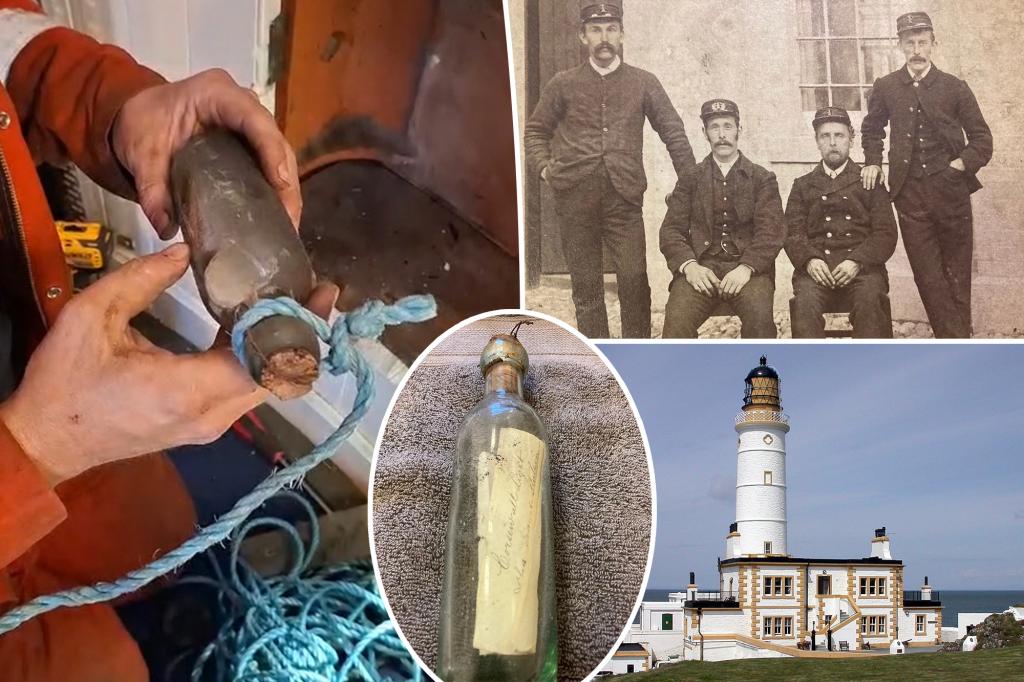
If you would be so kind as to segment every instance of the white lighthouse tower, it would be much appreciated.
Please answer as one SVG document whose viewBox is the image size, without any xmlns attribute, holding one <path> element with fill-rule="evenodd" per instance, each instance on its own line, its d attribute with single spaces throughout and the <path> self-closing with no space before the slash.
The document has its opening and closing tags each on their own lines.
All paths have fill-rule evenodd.
<svg viewBox="0 0 1024 682">
<path fill-rule="evenodd" d="M 736 418 L 735 428 L 739 436 L 738 449 L 736 499 L 736 523 L 731 526 L 727 538 L 726 559 L 752 556 L 787 556 L 786 461 L 785 437 L 789 429 L 788 418 L 783 414 L 780 399 L 780 380 L 775 370 L 767 365 L 767 357 L 761 356 L 759 366 L 750 371 L 745 380 L 745 394 L 741 413 Z"/>
</svg>

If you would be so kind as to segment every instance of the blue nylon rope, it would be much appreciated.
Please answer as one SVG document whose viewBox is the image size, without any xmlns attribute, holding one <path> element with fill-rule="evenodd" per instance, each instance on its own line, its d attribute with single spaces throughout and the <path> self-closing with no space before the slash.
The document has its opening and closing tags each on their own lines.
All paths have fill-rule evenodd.
<svg viewBox="0 0 1024 682">
<path fill-rule="evenodd" d="M 357 389 L 352 408 L 336 431 L 307 455 L 268 477 L 218 520 L 166 555 L 112 582 L 100 582 L 39 597 L 0 616 L 0 636 L 33 618 L 54 609 L 104 602 L 135 591 L 179 567 L 197 555 L 229 538 L 254 510 L 285 487 L 297 484 L 308 471 L 333 455 L 347 439 L 367 412 L 374 393 L 372 370 L 355 345 L 356 339 L 378 339 L 387 326 L 429 320 L 437 314 L 434 297 L 422 295 L 403 298 L 391 305 L 371 300 L 355 311 L 339 316 L 333 327 L 288 297 L 260 300 L 239 319 L 232 331 L 232 348 L 243 366 L 248 366 L 244 346 L 245 331 L 261 320 L 274 315 L 288 315 L 304 320 L 330 348 L 327 357 L 321 360 L 321 369 L 337 375 L 349 372 L 355 376 Z M 258 636 L 238 656 L 234 681 L 245 682 L 257 679 L 250 674 L 260 656 L 282 666 L 277 674 L 258 673 L 260 681 L 290 680 L 316 682 L 335 682 L 351 675 L 377 681 L 375 662 L 380 654 L 396 656 L 404 650 L 384 612 L 386 620 L 366 632 L 350 620 L 343 624 L 331 622 L 334 635 L 360 636 L 341 669 L 346 676 L 331 676 L 315 671 L 316 666 L 336 665 L 338 655 L 322 642 L 314 643 L 280 625 Z M 322 576 L 315 578 L 319 591 L 305 593 L 302 622 L 318 633 L 325 628 L 313 619 L 313 613 L 347 604 L 340 595 L 353 596 L 351 585 L 330 583 Z M 239 594 L 257 604 L 264 598 L 291 609 L 302 600 L 276 591 L 281 585 L 259 581 L 251 572 L 239 571 L 237 562 L 233 562 L 231 584 Z M 357 621 L 370 604 L 382 608 L 380 598 L 363 589 L 353 616 Z M 308 557 L 300 559 L 281 580 L 295 582 L 307 567 Z M 205 651 L 197 665 L 203 665 L 223 643 Z M 247 617 L 240 625 L 249 628 L 253 625 Z M 372 581 L 372 570 L 363 582 Z M 419 669 L 415 668 L 414 677 L 419 680 Z"/>
<path fill-rule="evenodd" d="M 335 682 L 356 679 L 378 682 L 388 678 L 422 681 L 422 672 L 398 637 L 377 589 L 372 567 L 368 562 L 359 562 L 313 571 L 308 569 L 320 539 L 315 511 L 304 498 L 287 490 L 279 495 L 294 498 L 303 508 L 310 522 L 310 541 L 304 544 L 294 525 L 276 518 L 251 519 L 234 536 L 227 575 L 209 554 L 215 577 L 188 577 L 178 581 L 175 586 L 196 585 L 213 588 L 224 619 L 216 639 L 204 648 L 194 663 L 191 675 L 192 682 L 209 679 L 219 682 L 266 682 L 283 681 Z M 283 575 L 265 579 L 249 567 L 239 554 L 244 538 L 257 529 L 281 529 L 292 546 L 292 565 Z"/>
</svg>

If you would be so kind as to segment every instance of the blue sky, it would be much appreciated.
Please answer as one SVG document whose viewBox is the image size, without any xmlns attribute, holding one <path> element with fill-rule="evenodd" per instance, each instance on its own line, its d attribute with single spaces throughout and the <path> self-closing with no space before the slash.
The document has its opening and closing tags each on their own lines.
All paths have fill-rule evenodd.
<svg viewBox="0 0 1024 682">
<path fill-rule="evenodd" d="M 926 574 L 936 589 L 1024 589 L 1024 348 L 1010 345 L 869 345 L 689 344 L 685 345 L 605 345 L 601 347 L 626 381 L 643 419 L 650 443 L 657 481 L 658 529 L 649 588 L 685 588 L 690 569 L 696 571 L 698 584 L 711 589 L 717 586 L 716 558 L 724 554 L 724 537 L 735 514 L 736 437 L 732 420 L 741 407 L 745 377 L 764 351 L 782 379 L 782 402 L 792 427 L 787 439 L 788 541 L 790 555 L 815 558 L 867 557 L 874 528 L 886 525 L 894 557 L 904 561 L 906 589 L 917 589 Z"/>
</svg>

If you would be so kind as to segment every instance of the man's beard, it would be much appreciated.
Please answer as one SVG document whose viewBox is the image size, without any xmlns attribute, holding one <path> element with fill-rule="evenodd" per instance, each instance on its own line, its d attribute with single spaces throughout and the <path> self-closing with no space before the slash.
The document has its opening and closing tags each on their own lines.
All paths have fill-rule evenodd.
<svg viewBox="0 0 1024 682">
<path fill-rule="evenodd" d="M 825 164 L 832 170 L 836 170 L 848 161 L 849 156 L 843 157 L 841 155 L 838 161 L 833 161 L 830 155 L 825 155 L 827 156 L 823 159 Z"/>
</svg>

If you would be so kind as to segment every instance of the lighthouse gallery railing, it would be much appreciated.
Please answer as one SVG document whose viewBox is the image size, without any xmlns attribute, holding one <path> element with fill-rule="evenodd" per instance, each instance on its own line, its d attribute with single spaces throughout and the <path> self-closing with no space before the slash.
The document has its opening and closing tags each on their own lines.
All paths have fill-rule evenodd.
<svg viewBox="0 0 1024 682">
<path fill-rule="evenodd" d="M 788 415 L 774 410 L 754 410 L 742 412 L 735 417 L 735 424 L 751 422 L 788 424 L 789 420 Z"/>
</svg>

